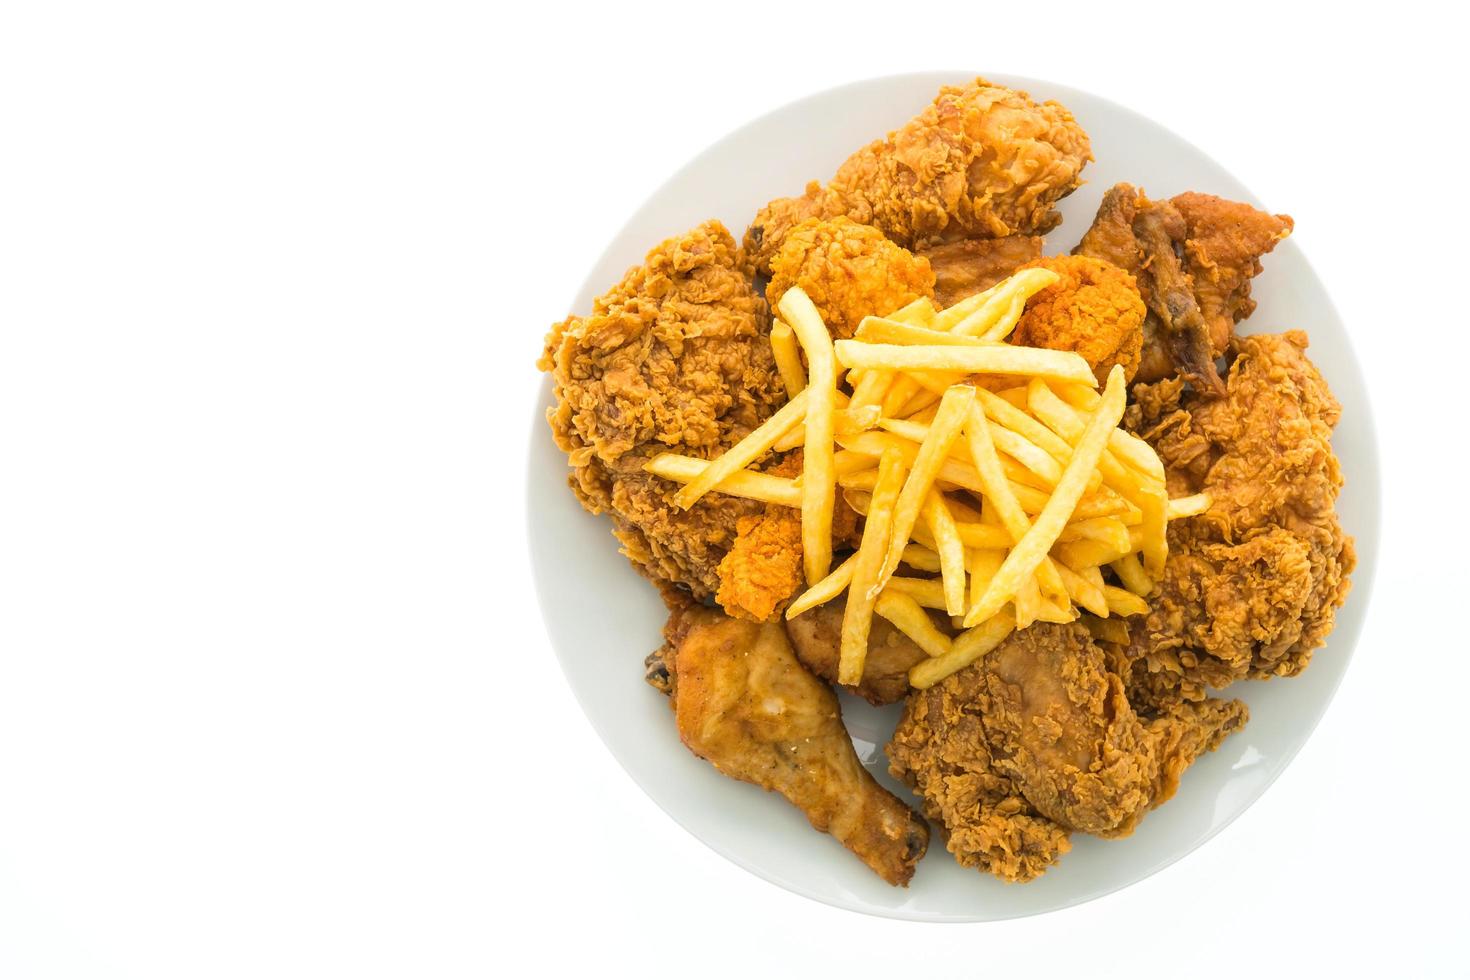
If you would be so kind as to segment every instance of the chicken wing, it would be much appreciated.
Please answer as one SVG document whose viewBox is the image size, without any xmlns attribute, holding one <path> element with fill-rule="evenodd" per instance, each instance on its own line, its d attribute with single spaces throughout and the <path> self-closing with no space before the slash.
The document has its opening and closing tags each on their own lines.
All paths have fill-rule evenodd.
<svg viewBox="0 0 1470 980">
<path fill-rule="evenodd" d="M 806 218 L 844 216 L 876 227 L 897 244 L 910 248 L 955 239 L 1043 234 L 1061 221 L 1052 205 L 1080 185 L 1080 173 L 1091 157 L 1090 141 L 1067 109 L 1055 102 L 1035 103 L 1028 95 L 978 79 L 964 86 L 946 86 L 920 114 L 883 140 L 875 141 L 849 157 L 825 188 L 811 182 L 802 196 L 775 200 L 762 209 L 746 234 L 745 245 L 758 271 L 769 272 L 772 259 L 791 230 Z"/>
<path fill-rule="evenodd" d="M 1336 610 L 1346 598 L 1355 558 L 1352 539 L 1343 533 L 1334 509 L 1343 478 L 1329 440 L 1342 410 L 1307 356 L 1305 333 L 1237 337 L 1224 399 L 1205 399 L 1173 380 L 1135 387 L 1127 424 L 1153 444 L 1166 466 L 1171 496 L 1205 491 L 1213 501 L 1204 515 L 1170 523 L 1169 559 L 1143 626 L 1134 628 L 1134 653 L 1142 662 L 1138 685 L 1161 704 L 1179 695 L 1197 701 L 1208 687 L 1220 688 L 1245 677 L 1288 676 L 1301 671 L 1332 629 Z"/>
<path fill-rule="evenodd" d="M 760 503 L 712 493 L 686 511 L 673 503 L 676 485 L 643 472 L 645 462 L 665 450 L 711 459 L 735 443 L 785 402 L 785 392 L 770 349 L 768 306 L 742 273 L 734 239 L 719 222 L 712 221 L 657 246 L 610 291 L 596 300 L 591 315 L 570 317 L 552 328 L 537 366 L 552 373 L 556 405 L 547 413 L 555 439 L 572 463 L 572 486 L 588 511 L 610 513 L 623 550 L 638 569 L 655 580 L 677 582 L 702 599 L 718 591 L 717 567 L 735 539 L 739 519 L 762 512 Z"/>
<path fill-rule="evenodd" d="M 1285 215 L 1271 215 L 1242 203 L 1190 192 L 1165 201 L 1150 201 L 1141 191 L 1123 182 L 1107 190 L 1093 223 L 1073 253 L 1103 259 L 1135 275 L 1147 308 L 1139 381 L 1155 381 L 1181 373 L 1199 389 L 1219 395 L 1224 392 L 1214 360 L 1224 354 L 1235 325 L 1255 308 L 1249 297 L 1250 279 L 1261 271 L 1260 259 L 1293 229 L 1292 219 Z"/>
<path fill-rule="evenodd" d="M 831 834 L 891 885 L 906 885 L 928 846 L 928 824 L 878 784 L 862 765 L 842 721 L 838 701 L 831 689 L 813 676 L 797 661 L 780 623 L 756 624 L 728 617 L 713 609 L 687 606 L 673 612 L 664 649 L 650 658 L 650 678 L 670 691 L 680 737 L 689 749 L 727 775 L 782 794 L 805 813 L 815 829 Z"/>
</svg>

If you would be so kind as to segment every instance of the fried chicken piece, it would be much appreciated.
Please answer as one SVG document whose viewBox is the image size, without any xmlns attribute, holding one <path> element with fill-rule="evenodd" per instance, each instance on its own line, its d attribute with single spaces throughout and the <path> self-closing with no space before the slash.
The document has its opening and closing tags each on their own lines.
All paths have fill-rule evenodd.
<svg viewBox="0 0 1470 980">
<path fill-rule="evenodd" d="M 910 690 L 908 675 L 910 669 L 927 658 L 927 654 L 906 635 L 880 616 L 873 616 L 863 674 L 859 684 L 844 688 L 876 705 L 890 704 L 903 699 Z M 830 683 L 837 683 L 841 630 L 846 598 L 840 597 L 804 612 L 786 623 L 787 631 L 798 657 L 807 668 Z"/>
<path fill-rule="evenodd" d="M 935 276 L 934 299 L 941 308 L 947 308 L 970 296 L 990 288 L 1011 275 L 1027 263 L 1041 257 L 1042 237 L 1018 234 L 1000 238 L 963 239 L 931 246 L 921 246 L 916 253 L 919 257 L 927 259 Z"/>
<path fill-rule="evenodd" d="M 842 721 L 836 694 L 799 664 L 779 623 L 757 624 L 730 618 L 715 610 L 687 605 L 673 611 L 663 650 L 649 661 L 659 663 L 671 692 L 679 734 L 686 747 L 725 774 L 781 794 L 805 813 L 815 829 L 831 834 L 891 885 L 906 885 L 928 846 L 928 824 L 879 784 L 862 765 Z"/>
<path fill-rule="evenodd" d="M 925 813 L 948 829 L 948 846 L 960 862 L 1017 882 L 1036 877 L 1067 850 L 1071 831 L 1118 838 L 1131 833 L 1146 812 L 1172 795 L 1183 770 L 1202 752 L 1212 749 L 1246 721 L 1243 703 L 1215 701 L 1202 705 L 1185 705 L 1147 719 L 1136 714 L 1124 694 L 1124 684 L 1082 625 L 1038 624 L 1013 635 L 981 661 L 912 696 L 888 750 L 893 774 L 909 783 L 925 800 Z"/>
<path fill-rule="evenodd" d="M 1223 395 L 1224 389 L 1213 361 L 1224 354 L 1235 324 L 1250 314 L 1256 305 L 1249 299 L 1249 280 L 1261 271 L 1260 258 L 1291 232 L 1294 223 L 1288 215 L 1268 215 L 1248 205 L 1190 191 L 1166 201 L 1150 201 L 1140 190 L 1121 182 L 1106 192 L 1094 222 L 1073 253 L 1104 259 L 1135 275 L 1148 311 L 1144 326 L 1144 345 L 1138 380 L 1155 381 L 1181 373 L 1200 390 Z"/>
<path fill-rule="evenodd" d="M 728 614 L 756 622 L 773 620 L 802 585 L 802 527 L 800 510 L 778 505 L 767 505 L 764 514 L 741 517 L 737 523 L 737 535 L 733 546 L 718 567 L 719 588 L 715 599 Z"/>
<path fill-rule="evenodd" d="M 875 141 L 849 157 L 825 188 L 813 181 L 801 197 L 777 199 L 762 209 L 745 235 L 745 246 L 759 272 L 766 272 L 791 229 L 807 218 L 843 215 L 877 228 L 893 241 L 907 248 L 960 239 L 1043 234 L 1061 221 L 1052 205 L 1079 185 L 1082 167 L 1092 158 L 1087 136 L 1066 108 L 1055 102 L 1036 103 L 1027 95 L 978 79 L 964 86 L 946 86 L 920 114 L 882 140 Z"/>
<path fill-rule="evenodd" d="M 921 297 L 933 296 L 934 276 L 928 262 L 889 240 L 877 229 L 842 216 L 825 219 L 807 219 L 794 227 L 771 260 L 771 278 L 765 294 L 773 310 L 786 290 L 798 286 L 806 292 L 835 338 L 851 338 L 863 316 L 889 313 Z"/>
<path fill-rule="evenodd" d="M 1154 446 L 1166 466 L 1171 496 L 1207 492 L 1212 500 L 1207 513 L 1170 524 L 1170 555 L 1146 620 L 1133 628 L 1133 654 L 1140 659 L 1139 686 L 1160 704 L 1176 697 L 1198 700 L 1206 687 L 1220 688 L 1245 677 L 1289 676 L 1300 672 L 1329 634 L 1348 591 L 1355 558 L 1352 539 L 1343 534 L 1334 509 L 1343 478 L 1329 439 L 1342 411 L 1324 380 L 1306 356 L 1307 336 L 1297 331 L 1237 338 L 1225 398 L 1211 401 L 1185 389 L 1177 380 L 1136 386 L 1126 423 Z"/>
<path fill-rule="evenodd" d="M 589 512 L 609 512 L 625 553 L 638 569 L 655 580 L 678 582 L 702 599 L 718 590 L 717 567 L 734 541 L 739 518 L 760 513 L 760 503 L 712 493 L 686 511 L 674 504 L 675 484 L 645 473 L 642 466 L 653 456 L 666 450 L 711 459 L 746 435 L 786 399 L 768 342 L 769 316 L 765 302 L 740 271 L 734 239 L 718 221 L 711 221 L 657 246 L 613 288 L 595 301 L 591 315 L 571 317 L 551 328 L 538 367 L 552 373 L 556 406 L 547 413 L 557 444 L 569 455 L 572 487 Z"/>
<path fill-rule="evenodd" d="M 1023 268 L 1037 267 L 1052 270 L 1061 280 L 1031 296 L 1009 340 L 1015 344 L 1079 352 L 1087 361 L 1102 385 L 1114 364 L 1121 364 L 1129 381 L 1137 371 L 1143 341 L 1142 326 L 1146 311 L 1133 276 L 1107 261 L 1089 257 L 1062 255 L 1029 261 Z"/>
</svg>

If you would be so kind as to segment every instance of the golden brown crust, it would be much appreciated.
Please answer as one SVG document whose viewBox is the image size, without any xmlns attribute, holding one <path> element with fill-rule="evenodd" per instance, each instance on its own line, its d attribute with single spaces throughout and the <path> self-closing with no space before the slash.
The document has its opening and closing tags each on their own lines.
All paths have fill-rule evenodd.
<svg viewBox="0 0 1470 980">
<path fill-rule="evenodd" d="M 1057 274 L 1060 281 L 1031 296 L 1010 340 L 1015 344 L 1078 352 L 1086 359 L 1100 383 L 1104 383 L 1113 365 L 1123 365 L 1127 381 L 1137 372 L 1143 341 L 1142 326 L 1146 310 L 1133 275 L 1106 261 L 1082 256 L 1056 255 L 1028 262 L 1023 268 L 1045 268 Z"/>
</svg>

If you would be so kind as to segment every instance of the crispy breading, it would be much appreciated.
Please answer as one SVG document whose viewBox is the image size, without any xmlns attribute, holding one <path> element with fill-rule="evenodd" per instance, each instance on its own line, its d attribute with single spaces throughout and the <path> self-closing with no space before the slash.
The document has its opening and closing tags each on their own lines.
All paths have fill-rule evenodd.
<svg viewBox="0 0 1470 980">
<path fill-rule="evenodd" d="M 803 584 L 802 561 L 801 515 L 798 509 L 769 504 L 763 514 L 742 516 L 737 522 L 737 535 L 733 546 L 718 566 L 719 588 L 715 599 L 728 614 L 756 622 L 764 622 L 777 618 L 781 611 Z"/>
<path fill-rule="evenodd" d="M 1143 663 L 1135 672 L 1139 689 L 1161 704 L 1176 696 L 1201 699 L 1207 687 L 1219 688 L 1245 677 L 1290 676 L 1302 670 L 1333 628 L 1336 608 L 1345 600 L 1355 559 L 1352 539 L 1343 533 L 1334 508 L 1343 477 L 1329 440 L 1342 409 L 1306 355 L 1307 335 L 1295 332 L 1237 338 L 1225 398 L 1210 400 L 1184 388 L 1178 380 L 1136 386 L 1126 423 L 1154 445 L 1166 466 L 1171 496 L 1207 492 L 1212 506 L 1200 516 L 1170 523 L 1170 556 L 1147 618 L 1133 629 L 1133 652 Z"/>
<path fill-rule="evenodd" d="M 865 315 L 890 313 L 916 299 L 933 296 L 934 276 L 928 262 L 887 239 L 880 230 L 841 216 L 828 219 L 807 219 L 794 227 L 771 260 L 771 278 L 765 294 L 772 309 L 788 289 L 798 286 L 808 294 L 834 338 L 850 338 Z"/>
<path fill-rule="evenodd" d="M 734 239 L 719 221 L 711 221 L 658 245 L 614 287 L 595 301 L 591 315 L 571 317 L 551 328 L 538 367 L 552 373 L 556 406 L 547 413 L 557 443 L 570 457 L 572 486 L 587 510 L 612 514 L 615 533 L 633 564 L 654 579 L 680 583 L 698 597 L 712 596 L 718 588 L 717 567 L 734 541 L 739 518 L 761 512 L 759 503 L 711 493 L 686 512 L 673 503 L 675 484 L 642 472 L 646 460 L 664 450 L 712 459 L 748 433 L 786 400 L 769 344 L 769 314 L 765 302 L 742 273 Z"/>
<path fill-rule="evenodd" d="M 858 684 L 844 688 L 876 705 L 888 704 L 902 700 L 910 690 L 908 675 L 910 669 L 928 656 L 915 642 L 881 616 L 872 619 L 863 674 Z M 837 683 L 842 627 L 846 596 L 840 596 L 787 621 L 787 630 L 798 657 L 814 673 L 833 684 Z"/>
<path fill-rule="evenodd" d="M 958 239 L 1043 234 L 1061 221 L 1053 204 L 1080 185 L 1080 172 L 1092 157 L 1088 137 L 1066 108 L 1053 101 L 1038 103 L 1025 94 L 978 79 L 964 86 L 946 86 L 921 113 L 882 140 L 875 141 L 851 155 L 824 189 L 813 181 L 801 197 L 773 200 L 759 213 L 745 236 L 745 246 L 759 272 L 769 272 L 771 260 L 792 228 L 807 218 L 843 215 L 876 227 L 896 243 L 908 247 Z"/>
<path fill-rule="evenodd" d="M 1137 370 L 1143 341 L 1142 326 L 1146 310 L 1133 275 L 1108 262 L 1084 256 L 1058 255 L 1030 261 L 1023 268 L 1039 267 L 1055 272 L 1060 280 L 1031 296 L 1009 340 L 1016 344 L 1077 352 L 1085 358 L 1103 385 L 1115 363 L 1124 366 L 1125 379 L 1130 381 Z"/>
<path fill-rule="evenodd" d="M 1079 623 L 1062 625 L 1038 624 L 1016 633 L 979 662 L 911 695 L 888 751 L 892 772 L 922 796 L 926 815 L 946 828 L 948 847 L 960 862 L 1014 882 L 1035 878 L 1068 849 L 1072 831 L 1118 838 L 1130 834 L 1147 811 L 1172 796 L 1184 768 L 1246 722 L 1244 703 L 1213 700 L 1202 704 L 1180 703 L 1157 715 L 1139 716 L 1125 696 L 1123 679 L 1109 668 L 1109 658 Z"/>
</svg>

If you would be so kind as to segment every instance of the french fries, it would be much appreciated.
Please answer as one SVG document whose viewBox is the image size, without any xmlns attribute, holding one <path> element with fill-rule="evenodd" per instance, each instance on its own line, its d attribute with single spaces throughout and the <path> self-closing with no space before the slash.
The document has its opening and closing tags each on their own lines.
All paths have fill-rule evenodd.
<svg viewBox="0 0 1470 980">
<path fill-rule="evenodd" d="M 1167 522 L 1205 514 L 1212 502 L 1203 494 L 1169 500 L 1162 461 L 1147 442 L 1119 427 L 1127 398 L 1121 368 L 1115 368 L 1100 391 L 1088 362 L 1076 353 L 1006 344 L 1030 297 L 1057 280 L 1050 270 L 1028 269 L 945 310 L 926 299 L 865 316 L 852 338 L 833 342 L 816 307 L 802 289 L 789 289 L 777 302 L 769 344 L 789 402 L 713 461 L 665 452 L 644 464 L 645 471 L 678 484 L 674 501 L 685 508 L 712 492 L 800 509 L 803 572 L 808 586 L 784 611 L 787 620 L 846 595 L 838 651 L 838 682 L 850 686 L 862 681 L 873 615 L 884 617 L 929 655 L 908 674 L 911 686 L 923 688 L 962 668 L 1034 622 L 1082 622 L 1100 641 L 1127 643 L 1127 617 L 1143 615 L 1167 556 Z M 859 547 L 833 566 L 832 521 L 838 493 L 861 520 Z M 764 472 L 773 454 L 802 448 L 802 473 L 791 479 Z"/>
<path fill-rule="evenodd" d="M 834 504 L 835 471 L 833 462 L 836 397 L 836 368 L 831 337 L 816 308 L 804 291 L 797 287 L 785 291 L 777 307 L 790 324 L 806 355 L 811 379 L 804 393 L 808 396 L 804 452 L 802 498 L 802 542 L 805 574 L 809 585 L 814 585 L 828 574 L 832 557 L 831 526 Z"/>
</svg>

